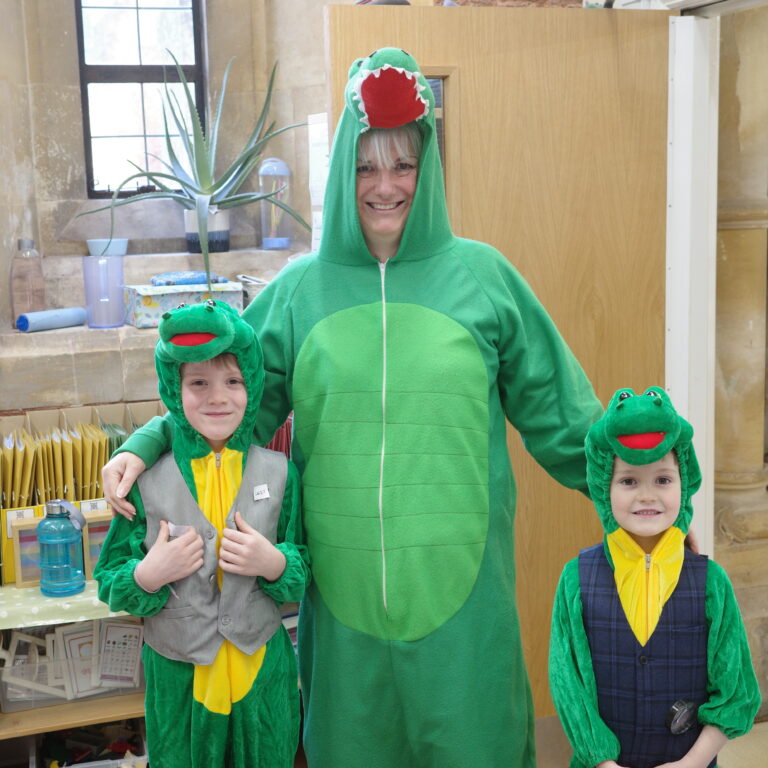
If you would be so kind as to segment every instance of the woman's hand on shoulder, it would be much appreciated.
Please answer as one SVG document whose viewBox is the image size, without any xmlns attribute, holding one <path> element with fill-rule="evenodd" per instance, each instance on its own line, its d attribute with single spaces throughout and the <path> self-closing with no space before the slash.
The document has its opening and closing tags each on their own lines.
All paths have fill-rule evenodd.
<svg viewBox="0 0 768 768">
<path fill-rule="evenodd" d="M 131 521 L 136 513 L 135 507 L 125 498 L 138 477 L 146 468 L 144 461 L 136 455 L 128 452 L 123 452 L 110 459 L 102 469 L 102 485 L 104 496 L 114 513 L 119 513 Z"/>
</svg>

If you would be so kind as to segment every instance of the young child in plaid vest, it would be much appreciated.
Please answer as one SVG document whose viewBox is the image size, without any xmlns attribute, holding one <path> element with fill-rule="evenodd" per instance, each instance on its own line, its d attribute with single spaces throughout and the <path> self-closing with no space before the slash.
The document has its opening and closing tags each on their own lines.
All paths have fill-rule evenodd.
<svg viewBox="0 0 768 768">
<path fill-rule="evenodd" d="M 553 613 L 549 671 L 551 691 L 558 713 L 574 752 L 570 768 L 704 768 L 717 765 L 717 753 L 726 741 L 750 730 L 761 700 L 743 623 L 730 582 L 722 567 L 683 546 L 692 516 L 691 497 L 702 481 L 693 446 L 691 425 L 677 414 L 664 390 L 654 386 L 638 396 L 630 388 L 616 391 L 603 417 L 591 427 L 586 440 L 589 490 L 606 533 L 603 542 L 583 551 L 565 566 L 557 590 Z"/>
</svg>

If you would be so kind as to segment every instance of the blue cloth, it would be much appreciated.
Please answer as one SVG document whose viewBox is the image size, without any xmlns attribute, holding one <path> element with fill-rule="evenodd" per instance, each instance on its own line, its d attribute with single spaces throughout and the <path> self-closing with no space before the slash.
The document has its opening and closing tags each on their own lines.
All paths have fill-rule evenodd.
<svg viewBox="0 0 768 768">
<path fill-rule="evenodd" d="M 631 629 L 620 602 L 612 570 L 601 544 L 582 551 L 578 559 L 584 624 L 590 646 L 597 687 L 600 716 L 621 742 L 621 751 L 617 763 L 632 768 L 650 768 L 682 758 L 700 735 L 702 725 L 698 722 L 684 734 L 673 735 L 666 724 L 667 714 L 678 699 L 691 700 L 697 707 L 708 700 L 707 683 L 707 644 L 708 628 L 705 609 L 707 558 L 685 550 L 685 558 L 678 585 L 664 607 L 657 627 L 645 646 L 641 646 Z M 709 768 L 718 764 L 715 758 Z"/>
</svg>

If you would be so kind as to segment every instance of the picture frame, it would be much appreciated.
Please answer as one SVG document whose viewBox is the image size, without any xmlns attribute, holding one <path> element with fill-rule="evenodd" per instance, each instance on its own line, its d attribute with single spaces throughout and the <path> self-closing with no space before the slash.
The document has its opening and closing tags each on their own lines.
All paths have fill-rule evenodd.
<svg viewBox="0 0 768 768">
<path fill-rule="evenodd" d="M 68 675 L 65 675 L 65 683 L 70 698 L 81 698 L 104 692 L 103 689 L 93 685 L 91 681 L 93 664 L 97 662 L 94 656 L 94 621 L 90 620 L 56 627 L 56 639 L 55 644 L 59 658 L 66 658 Z"/>
<path fill-rule="evenodd" d="M 93 572 L 113 518 L 112 512 L 107 505 L 106 501 L 102 499 L 103 505 L 96 506 L 93 502 L 81 502 L 81 510 L 86 520 L 86 524 L 83 529 L 83 553 L 85 578 L 89 580 L 93 579 Z"/>
<path fill-rule="evenodd" d="M 51 683 L 51 668 L 55 666 L 55 660 L 47 656 L 47 645 L 46 640 L 15 630 L 11 634 L 8 652 L 10 660 L 7 666 L 0 671 L 5 690 L 5 695 L 9 701 L 17 700 L 42 700 L 52 698 L 70 699 L 68 688 L 63 682 L 56 684 Z"/>
<path fill-rule="evenodd" d="M 141 655 L 143 643 L 143 621 L 133 617 L 120 618 L 106 618 L 94 623 L 94 648 L 98 648 L 98 661 L 92 667 L 91 685 L 111 688 L 135 688 L 139 686 L 141 674 Z"/>
<path fill-rule="evenodd" d="M 10 520 L 15 574 L 15 583 L 17 587 L 33 587 L 40 585 L 40 546 L 37 534 L 37 526 L 42 518 L 36 517 L 24 517 Z"/>
</svg>

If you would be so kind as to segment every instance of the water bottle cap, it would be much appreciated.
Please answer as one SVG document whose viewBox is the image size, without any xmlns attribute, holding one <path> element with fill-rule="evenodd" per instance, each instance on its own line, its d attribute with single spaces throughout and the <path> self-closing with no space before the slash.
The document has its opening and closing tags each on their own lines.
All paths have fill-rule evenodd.
<svg viewBox="0 0 768 768">
<path fill-rule="evenodd" d="M 69 501 L 61 499 L 57 499 L 46 502 L 45 509 L 46 516 L 55 517 L 69 517 L 74 527 L 78 530 L 82 530 L 86 524 L 86 520 L 78 506 Z"/>
</svg>

